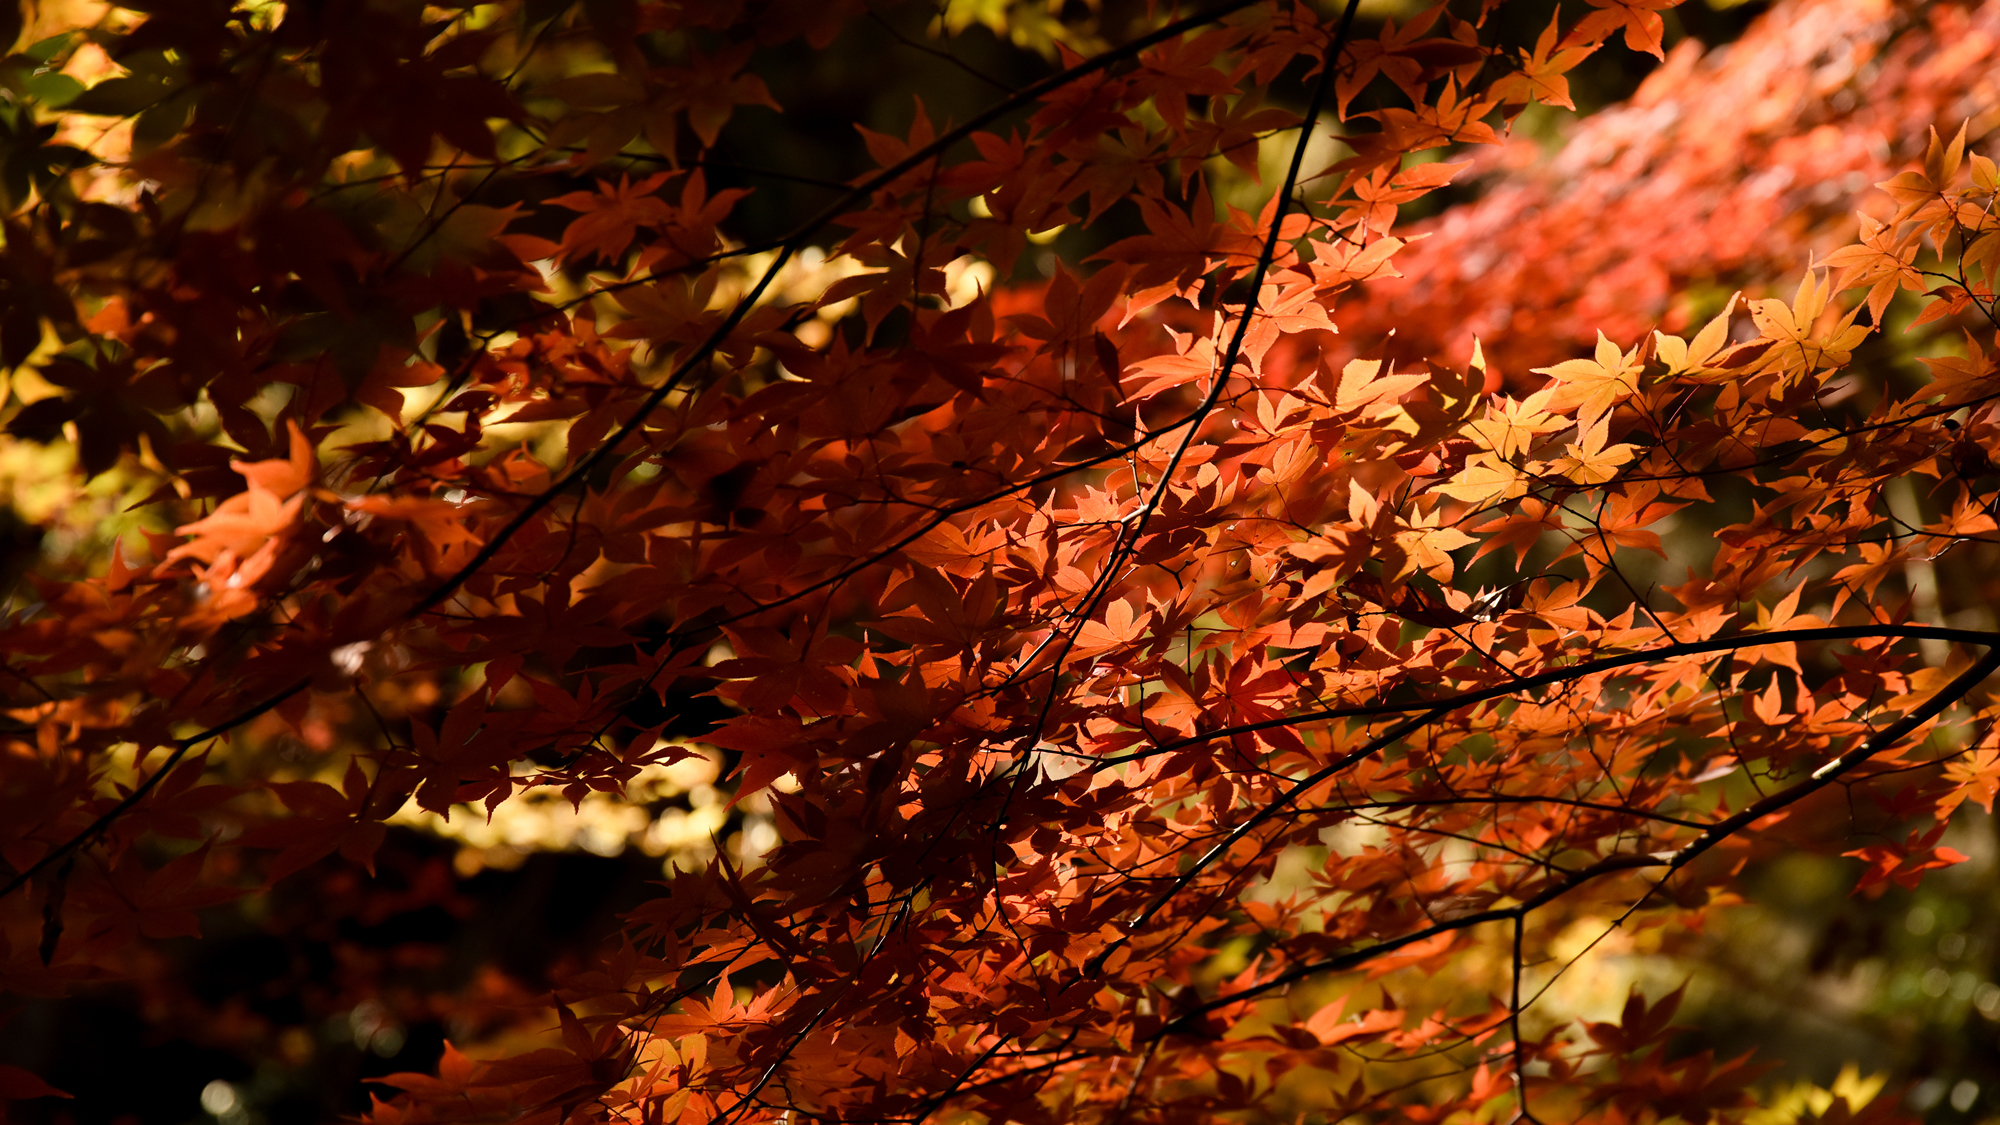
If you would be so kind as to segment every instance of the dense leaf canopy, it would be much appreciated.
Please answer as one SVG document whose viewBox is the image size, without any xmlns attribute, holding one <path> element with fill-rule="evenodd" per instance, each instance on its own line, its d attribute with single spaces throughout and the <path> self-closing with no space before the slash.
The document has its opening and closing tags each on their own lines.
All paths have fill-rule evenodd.
<svg viewBox="0 0 2000 1125">
<path fill-rule="evenodd" d="M 51 4 L 24 13 L 0 72 L 0 363 L 11 369 L 0 470 L 16 492 L 0 679 L 0 981 L 23 1010 L 128 987 L 156 1014 L 192 1010 L 184 966 L 219 919 L 332 951 L 293 1015 L 209 1001 L 211 1043 L 270 1038 L 294 1067 L 315 1053 L 305 1006 L 346 1012 L 335 1034 L 401 1060 L 405 1024 L 429 1017 L 451 1034 L 379 1081 L 367 1121 L 780 1123 L 1898 1120 L 1899 1100 L 1856 1078 L 1760 1104 L 1761 1060 L 1678 1034 L 1673 985 L 1574 1002 L 1601 948 L 1688 956 L 1776 856 L 1835 855 L 1857 896 L 1900 894 L 1969 857 L 1945 831 L 2000 792 L 1995 590 L 2000 165 L 1983 152 L 2000 43 L 1997 6 L 1797 0 L 1706 54 L 1672 0 L 1156 4 L 849 0 L 133 1 Z M 355 939 L 392 917 L 473 913 L 468 880 L 562 846 L 645 856 L 654 880 L 533 967 L 460 948 L 461 975 L 412 985 L 422 942 Z M 66 1111 L 46 1068 L 0 1066 L 0 1094 L 51 1121 Z M 251 1080 L 205 1087 L 205 1112 L 244 1125 Z M 1562 132 L 1588 77 L 1622 102 Z"/>
</svg>

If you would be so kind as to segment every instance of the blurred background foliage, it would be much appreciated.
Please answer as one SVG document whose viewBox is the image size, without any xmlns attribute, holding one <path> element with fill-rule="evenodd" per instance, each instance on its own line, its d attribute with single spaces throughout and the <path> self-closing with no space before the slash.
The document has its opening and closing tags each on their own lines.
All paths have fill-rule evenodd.
<svg viewBox="0 0 2000 1125">
<path fill-rule="evenodd" d="M 625 797 L 531 792 L 498 808 L 398 815 L 371 875 L 335 856 L 269 895 L 207 911 L 201 940 L 175 939 L 138 954 L 172 962 L 125 984 L 61 999 L 18 998 L 4 1010 L 0 1057 L 78 1095 L 18 1106 L 30 1119 L 86 1125 L 280 1125 L 333 1120 L 365 1108 L 368 1077 L 433 1067 L 446 1037 L 474 1054 L 541 1033 L 518 1018 L 659 879 L 718 854 L 748 865 L 776 838 L 760 801 L 731 802 L 725 754 L 716 751 L 644 774 Z M 1738 288 L 1759 296 L 1791 285 L 1808 255 L 1844 241 L 1871 182 L 1913 156 L 1916 118 L 1973 117 L 1975 137 L 1993 130 L 2000 106 L 1980 85 L 2000 64 L 1993 5 L 1847 3 L 1879 33 L 1866 63 L 1832 85 L 1804 83 L 1735 110 L 1764 116 L 1757 142 L 1686 152 L 1699 119 L 1662 142 L 1657 106 L 1729 97 L 1725 78 L 1780 63 L 1776 55 L 1830 5 L 1697 0 L 1666 13 L 1668 61 L 1608 47 L 1568 75 L 1578 116 L 1531 110 L 1501 149 L 1440 155 L 1478 161 L 1478 174 L 1423 201 L 1433 238 L 1403 260 L 1418 286 L 1386 286 L 1342 326 L 1357 346 L 1451 353 L 1465 340 L 1416 330 L 1385 346 L 1388 326 L 1474 323 L 1504 371 L 1514 375 L 1589 338 L 1579 327 L 1608 308 L 1640 319 L 1608 328 L 1628 340 L 1653 322 L 1675 330 L 1713 314 Z M 1718 912 L 1692 943 L 1663 949 L 1655 931 L 1616 929 L 1612 919 L 1550 912 L 1534 981 L 1548 1015 L 1613 1020 L 1632 987 L 1656 997 L 1684 985 L 1687 1042 L 1776 1061 L 1755 1125 L 1779 1125 L 1824 1111 L 1833 1099 L 1899 1098 L 1934 1122 L 2000 1121 L 2000 830 L 1985 810 L 1965 804 L 1944 840 L 1972 858 L 1913 887 L 1854 895 L 1859 863 L 1788 855 L 1747 872 L 1744 903 Z M 1056 67 L 1062 47 L 1085 53 L 1122 40 L 1153 6 L 1141 0 L 942 0 L 858 18 L 824 51 L 794 45 L 760 53 L 754 66 L 783 112 L 751 106 L 732 117 L 708 173 L 711 189 L 754 188 L 726 234 L 739 246 L 770 240 L 873 162 L 850 121 L 900 137 L 919 98 L 933 122 L 959 120 Z M 127 509 L 170 481 L 157 465 L 129 459 L 87 480 L 75 470 L 73 444 L 0 439 L 0 595 L 16 610 L 35 600 L 22 574 L 72 572 L 120 537 L 167 533 Z M 1659 172 L 1676 155 L 1700 221 L 1746 223 L 1739 196 L 1784 159 L 1787 181 L 1761 196 L 1742 249 L 1715 233 L 1653 229 L 1627 262 L 1646 282 L 1629 285 L 1561 261 L 1565 206 L 1596 207 Z M 1428 265 L 1465 258 L 1499 229 L 1512 266 L 1579 273 L 1530 317 L 1525 289 L 1429 281 Z M 1904 576 L 1919 617 L 1992 628 L 1972 574 L 1996 563 L 1965 552 Z M 338 779 L 346 761 L 335 730 L 321 738 L 247 737 L 229 750 L 268 775 Z M 1853 392 L 1925 376 L 1913 357 L 1951 349 L 1946 325 L 1912 336 L 1898 307 Z M 1017 276 L 1045 275 L 1139 229 L 1129 203 L 1089 231 L 1048 230 L 1016 267 Z M 1288 142 L 1278 136 L 1259 149 L 1261 179 L 1223 160 L 1207 168 L 1219 204 L 1260 204 Z M 18 76 L 50 104 L 111 68 L 100 52 L 73 51 L 58 71 Z M 1554 0 L 1514 0 L 1496 16 L 1502 42 L 1531 46 Z M 1885 124 L 1868 86 L 1898 79 L 1943 93 Z M 41 9 L 43 32 L 119 19 L 118 12 L 71 1 Z M 849 266 L 807 253 L 779 287 L 816 292 Z M 1490 990 L 1501 967 L 1465 959 L 1428 988 Z M 692 697 L 668 737 L 694 743 L 725 703 Z M 1421 0 L 1365 0 L 1361 33 L 1419 14 Z M 954 265 L 955 301 L 1005 282 L 985 262 Z M 3 408 L 55 393 L 22 366 L 7 381 Z M 1310 1074 L 1283 1083 L 1278 1101 L 1303 1113 L 1321 1099 Z M 1279 868 L 1272 899 L 1308 889 L 1303 856 Z M 1303 104 L 1302 73 L 1288 70 L 1266 95 L 1279 106 Z M 1712 526 L 1667 530 L 1675 557 L 1695 556 Z M 1212 971 L 1232 973 L 1249 951 L 1223 948 Z M 583 186 L 552 176 L 535 189 L 553 194 Z M 1825 61 L 1793 49 L 1798 75 Z M 1673 307 L 1645 308 L 1654 291 L 1676 294 Z M 822 311 L 830 335 L 846 312 Z M 1375 983 L 1328 983 L 1330 994 Z M 1876 810 L 1885 834 L 1901 826 Z"/>
</svg>

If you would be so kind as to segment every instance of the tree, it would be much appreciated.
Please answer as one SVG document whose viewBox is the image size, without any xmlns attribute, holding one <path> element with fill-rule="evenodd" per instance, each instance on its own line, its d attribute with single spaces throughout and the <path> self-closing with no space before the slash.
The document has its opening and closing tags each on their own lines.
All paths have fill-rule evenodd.
<svg viewBox="0 0 2000 1125">
<path fill-rule="evenodd" d="M 601 0 L 450 5 L 152 0 L 126 8 L 34 12 L 6 63 L 2 360 L 13 369 L 12 448 L 45 445 L 131 504 L 120 539 L 44 549 L 0 628 L 7 663 L 0 972 L 19 996 L 161 977 L 162 950 L 222 903 L 306 883 L 330 916 L 357 915 L 393 822 L 470 833 L 524 807 L 681 803 L 672 873 L 540 996 L 488 998 L 483 1049 L 389 1076 L 369 1121 L 1170 1121 L 1239 1118 L 1709 1122 L 1752 1113 L 1759 1065 L 1674 1038 L 1679 992 L 1634 993 L 1611 1021 L 1536 1008 L 1580 926 L 1685 944 L 1760 858 L 1796 850 L 1852 857 L 1862 895 L 1956 864 L 1946 821 L 2000 789 L 1993 621 L 1942 619 L 1940 574 L 1955 605 L 1985 598 L 1993 544 L 1995 164 L 1907 91 L 1980 66 L 1904 61 L 1865 102 L 1922 152 L 1830 255 L 1794 262 L 1786 296 L 1707 294 L 1744 261 L 1616 207 L 1520 208 L 1550 177 L 1446 211 L 1424 243 L 1401 210 L 1433 203 L 1526 113 L 1570 105 L 1569 72 L 1606 51 L 1667 57 L 1671 0 L 1453 4 L 1391 18 L 1248 0 L 1204 8 Z M 937 84 L 856 128 L 854 154 L 765 115 L 825 110 L 806 79 L 842 36 L 867 34 L 936 62 Z M 1628 164 L 1671 202 L 1752 151 L 1749 141 Z M 1847 134 L 1793 112 L 1799 135 L 1756 151 L 1804 172 Z M 1526 294 L 1468 259 L 1513 249 L 1550 264 Z M 1820 1119 L 1896 1119 L 1850 1083 Z M 1677 51 L 1637 99 L 1653 107 L 1698 65 Z M 1452 327 L 1503 300 L 1537 315 L 1488 318 L 1494 349 Z M 7 1068 L 0 1095 L 53 1096 L 36 1074 Z M 748 161 L 755 139 L 828 164 Z M 1815 33 L 1804 4 L 1758 43 Z M 1630 247 L 1631 271 L 1588 271 L 1607 246 Z M 1930 350 L 1919 379 L 1895 367 L 1911 341 Z M 1576 341 L 1580 313 L 1614 333 Z"/>
</svg>

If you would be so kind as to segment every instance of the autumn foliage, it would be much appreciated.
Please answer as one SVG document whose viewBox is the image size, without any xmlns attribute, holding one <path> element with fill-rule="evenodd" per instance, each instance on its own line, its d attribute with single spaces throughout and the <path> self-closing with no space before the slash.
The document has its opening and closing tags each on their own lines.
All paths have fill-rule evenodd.
<svg viewBox="0 0 2000 1125">
<path fill-rule="evenodd" d="M 1755 1113 L 1761 1063 L 1678 1035 L 1679 992 L 1633 993 L 1611 1021 L 1536 1006 L 1577 926 L 1682 943 L 1734 900 L 1746 866 L 1791 850 L 1846 856 L 1863 896 L 1957 863 L 1946 822 L 2000 790 L 2000 631 L 1972 605 L 1997 556 L 1999 165 L 1980 151 L 2000 21 L 1991 7 L 1819 1 L 1780 6 L 1734 56 L 1668 46 L 1672 0 L 1458 0 L 1390 20 L 1314 3 L 945 5 L 931 22 L 857 0 L 132 1 L 26 11 L 0 75 L 0 344 L 8 447 L 66 450 L 76 481 L 119 480 L 118 537 L 45 548 L 1 617 L 0 989 L 35 998 L 160 977 L 165 950 L 219 905 L 302 885 L 334 905 L 363 892 L 396 825 L 468 833 L 533 803 L 674 809 L 673 864 L 609 937 L 537 990 L 493 984 L 433 1067 L 383 1078 L 368 1121 L 688 1122 L 1729 1121 Z M 773 76 L 848 36 L 910 25 L 933 54 L 1008 35 L 1047 56 L 1028 81 L 952 69 L 962 86 L 844 126 L 870 167 L 759 167 L 731 138 L 802 105 Z M 1608 52 L 1665 60 L 1626 107 L 1584 121 L 1552 169 L 1526 129 L 1572 103 L 1566 74 Z M 1899 1119 L 1888 1097 L 1826 1108 L 1823 1121 Z M 0 1096 L 57 1104 L 40 1077 L 7 1067 Z"/>
</svg>

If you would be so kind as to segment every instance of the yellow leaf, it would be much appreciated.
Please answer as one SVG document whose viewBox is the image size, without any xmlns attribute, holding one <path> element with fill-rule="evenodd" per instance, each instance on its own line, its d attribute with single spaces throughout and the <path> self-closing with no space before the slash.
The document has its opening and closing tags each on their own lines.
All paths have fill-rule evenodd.
<svg viewBox="0 0 2000 1125">
<path fill-rule="evenodd" d="M 1423 384 L 1428 378 L 1427 374 L 1395 375 L 1392 368 L 1383 374 L 1384 362 L 1379 360 L 1353 360 L 1345 366 L 1339 381 L 1336 399 L 1336 408 L 1344 412 L 1379 403 L 1393 403 L 1403 395 Z"/>
<path fill-rule="evenodd" d="M 1600 331 L 1594 359 L 1568 361 L 1546 368 L 1533 369 L 1535 373 L 1547 375 L 1558 384 L 1549 389 L 1548 410 L 1561 413 L 1575 408 L 1580 422 L 1587 425 L 1616 406 L 1620 401 L 1636 392 L 1641 368 L 1637 348 L 1623 353 Z"/>
<path fill-rule="evenodd" d="M 1452 562 L 1446 553 L 1477 542 L 1473 537 L 1453 527 L 1439 527 L 1440 512 L 1434 511 L 1428 514 L 1417 514 L 1394 534 L 1394 539 L 1407 558 L 1392 579 L 1398 581 L 1418 570 L 1423 570 L 1442 581 L 1448 580 L 1452 569 Z"/>
<path fill-rule="evenodd" d="M 1801 376 L 1816 368 L 1846 364 L 1851 357 L 1851 350 L 1868 332 L 1853 325 L 1860 308 L 1852 309 L 1822 337 L 1815 328 L 1832 290 L 1831 278 L 1822 279 L 1816 270 L 1808 270 L 1790 307 L 1778 299 L 1751 302 L 1751 314 L 1763 337 L 1778 344 L 1765 353 L 1754 370 Z"/>
<path fill-rule="evenodd" d="M 1940 188 L 1949 186 L 1959 167 L 1963 155 L 1967 133 L 1967 123 L 1962 123 L 1960 129 L 1948 146 L 1942 143 L 1934 127 L 1930 130 L 1930 141 L 1924 161 L 1926 176 Z"/>
<path fill-rule="evenodd" d="M 1546 389 L 1519 402 L 1504 397 L 1490 404 L 1485 417 L 1466 426 L 1463 432 L 1486 450 L 1504 460 L 1512 460 L 1527 453 L 1538 435 L 1565 429 L 1569 423 L 1540 409 L 1550 398 Z"/>
<path fill-rule="evenodd" d="M 1521 469 L 1489 453 L 1476 453 L 1468 461 L 1464 468 L 1447 483 L 1436 487 L 1436 491 L 1471 504 L 1480 505 L 1518 498 L 1526 493 L 1529 481 Z"/>
<path fill-rule="evenodd" d="M 1668 367 L 1671 374 L 1704 373 L 1709 362 L 1728 344 L 1729 320 L 1741 296 L 1740 292 L 1732 295 L 1722 311 L 1705 325 L 1690 342 L 1683 341 L 1678 337 L 1656 332 L 1657 352 Z"/>
<path fill-rule="evenodd" d="M 1637 447 L 1629 444 L 1604 445 L 1607 436 L 1608 419 L 1601 419 L 1594 425 L 1580 431 L 1581 442 L 1567 446 L 1567 454 L 1558 458 L 1551 464 L 1551 469 L 1580 484 L 1592 485 L 1605 483 L 1615 477 L 1617 468 L 1631 461 L 1635 455 Z"/>
</svg>

